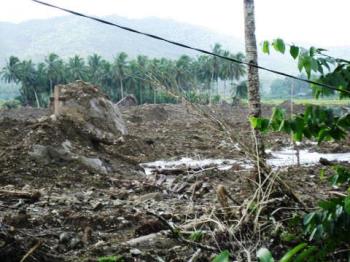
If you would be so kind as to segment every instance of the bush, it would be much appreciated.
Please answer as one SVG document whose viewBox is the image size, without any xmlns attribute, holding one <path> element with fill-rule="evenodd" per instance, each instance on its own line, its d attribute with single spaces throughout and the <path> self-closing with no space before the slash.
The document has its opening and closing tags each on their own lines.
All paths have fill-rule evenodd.
<svg viewBox="0 0 350 262">
<path fill-rule="evenodd" d="M 8 109 L 10 109 L 19 108 L 21 105 L 20 101 L 16 100 L 9 100 L 5 101 L 3 104 L 2 102 L 1 108 Z"/>
</svg>

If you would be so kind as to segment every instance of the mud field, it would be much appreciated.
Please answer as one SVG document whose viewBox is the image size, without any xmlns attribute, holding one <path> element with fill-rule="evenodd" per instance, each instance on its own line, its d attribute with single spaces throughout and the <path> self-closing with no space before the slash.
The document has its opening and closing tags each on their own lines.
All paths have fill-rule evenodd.
<svg viewBox="0 0 350 262">
<path fill-rule="evenodd" d="M 19 261 L 26 255 L 26 261 L 98 261 L 100 257 L 115 256 L 117 261 L 211 261 L 216 252 L 205 246 L 213 247 L 217 250 L 230 249 L 237 256 L 231 261 L 245 261 L 241 245 L 250 241 L 266 246 L 276 253 L 281 252 L 281 244 L 287 245 L 281 233 L 291 217 L 304 212 L 300 204 L 281 194 L 274 195 L 275 202 L 264 209 L 261 215 L 275 221 L 288 221 L 269 224 L 262 232 L 258 241 L 253 239 L 249 224 L 240 228 L 241 240 L 228 239 L 224 226 L 234 225 L 241 218 L 242 206 L 255 191 L 252 181 L 251 160 L 244 152 L 243 146 L 251 145 L 251 139 L 246 106 L 197 106 L 181 105 L 147 105 L 126 107 L 120 109 L 129 132 L 113 144 L 101 144 L 87 139 L 68 123 L 63 125 L 49 119 L 50 111 L 30 108 L 0 111 L 0 247 L 1 261 Z M 284 167 L 278 172 L 280 178 L 286 181 L 307 207 L 314 207 L 316 200 L 327 197 L 330 189 L 327 182 L 319 179 L 320 164 L 315 163 L 311 166 L 294 166 Z M 349 143 L 327 143 L 318 147 L 313 144 L 299 146 L 311 151 L 330 152 L 350 152 Z M 270 134 L 265 137 L 269 149 L 278 150 L 290 145 L 289 137 L 279 134 Z M 216 189 L 223 184 L 231 199 L 228 203 L 234 212 L 228 218 Z M 193 232 L 204 232 L 200 242 L 193 238 Z M 157 162 L 149 164 L 144 163 L 162 160 L 181 160 L 180 163 Z M 181 231 L 179 237 L 170 229 L 171 225 Z M 270 115 L 271 107 L 264 106 L 264 115 Z"/>
</svg>

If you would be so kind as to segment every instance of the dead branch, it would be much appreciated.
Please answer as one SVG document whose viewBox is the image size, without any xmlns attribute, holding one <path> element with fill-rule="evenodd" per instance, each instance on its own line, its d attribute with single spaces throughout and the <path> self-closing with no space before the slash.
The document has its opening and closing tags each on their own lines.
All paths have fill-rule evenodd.
<svg viewBox="0 0 350 262">
<path fill-rule="evenodd" d="M 39 200 L 41 196 L 41 193 L 37 191 L 35 192 L 14 191 L 2 190 L 0 190 L 0 198 L 19 198 L 28 199 L 34 202 Z"/>
<path fill-rule="evenodd" d="M 165 219 L 161 216 L 150 211 L 146 211 L 146 213 L 153 216 L 157 218 L 168 227 L 175 238 L 184 243 L 190 245 L 194 247 L 213 252 L 219 252 L 219 249 L 211 246 L 202 244 L 192 241 L 186 239 L 182 236 L 180 231 L 179 228 L 174 225 L 172 225 Z"/>
</svg>

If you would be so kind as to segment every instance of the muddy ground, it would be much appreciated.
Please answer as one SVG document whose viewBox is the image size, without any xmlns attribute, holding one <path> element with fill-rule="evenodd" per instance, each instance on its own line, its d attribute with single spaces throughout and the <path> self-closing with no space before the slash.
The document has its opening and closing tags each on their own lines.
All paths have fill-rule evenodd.
<svg viewBox="0 0 350 262">
<path fill-rule="evenodd" d="M 245 261 L 240 244 L 226 236 L 224 230 L 218 230 L 218 223 L 224 225 L 235 224 L 240 216 L 240 206 L 253 194 L 252 171 L 238 164 L 227 170 L 219 170 L 213 166 L 202 170 L 189 170 L 184 167 L 174 173 L 160 172 L 147 176 L 139 164 L 164 159 L 178 159 L 182 157 L 190 157 L 194 159 L 237 159 L 248 162 L 249 158 L 241 152 L 241 144 L 248 145 L 252 142 L 247 119 L 247 109 L 245 105 L 233 106 L 227 105 L 194 108 L 187 105 L 146 105 L 121 108 L 129 133 L 113 145 L 101 145 L 87 140 L 67 124 L 63 127 L 48 119 L 49 110 L 26 108 L 0 111 L 0 233 L 9 238 L 8 242 L 0 241 L 0 247 L 1 261 L 19 261 L 27 254 L 27 261 L 96 261 L 103 256 L 115 256 L 122 261 L 190 261 L 210 261 L 216 252 L 206 250 L 192 243 L 186 243 L 169 231 L 169 227 L 159 216 L 181 229 L 183 238 L 190 239 L 191 232 L 201 230 L 206 233 L 201 242 L 216 249 L 237 251 L 236 257 L 231 260 Z M 319 165 L 311 167 L 294 167 L 284 168 L 279 175 L 286 180 L 307 207 L 314 207 L 317 201 L 328 196 L 330 189 L 327 182 L 319 179 Z M 34 145 L 59 147 L 67 140 L 77 148 L 75 153 L 90 158 L 98 158 L 105 164 L 107 172 L 102 172 L 97 169 L 73 159 L 68 161 L 61 156 L 51 156 L 47 159 L 39 159 L 32 155 Z M 275 196 L 277 202 L 263 211 L 271 220 L 284 221 L 303 214 L 300 204 L 280 194 Z M 259 243 L 281 253 L 282 246 L 294 245 L 281 237 L 286 225 L 285 221 L 278 224 L 269 224 L 260 237 Z M 228 218 L 215 192 L 219 185 L 224 185 L 234 202 L 229 201 L 236 213 Z M 268 147 L 276 149 L 290 144 L 289 137 L 281 134 L 270 134 L 265 137 Z M 327 143 L 319 147 L 313 146 L 315 150 L 338 152 L 350 152 L 350 142 L 340 143 Z M 263 109 L 265 115 L 271 114 L 271 107 L 265 105 Z M 210 120 L 213 116 L 227 127 L 225 131 L 215 120 Z M 240 233 L 251 238 L 249 229 Z M 151 236 L 149 241 L 142 241 L 142 236 Z"/>
</svg>

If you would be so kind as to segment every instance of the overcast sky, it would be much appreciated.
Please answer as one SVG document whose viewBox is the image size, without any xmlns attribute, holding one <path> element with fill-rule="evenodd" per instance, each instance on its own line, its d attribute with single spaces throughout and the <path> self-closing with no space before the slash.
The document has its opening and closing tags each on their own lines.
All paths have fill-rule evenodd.
<svg viewBox="0 0 350 262">
<path fill-rule="evenodd" d="M 255 0 L 256 10 L 257 36 L 259 40 L 270 39 L 281 37 L 286 40 L 298 43 L 308 43 L 318 46 L 341 46 L 350 45 L 350 34 L 348 30 L 350 5 L 350 0 Z M 115 14 L 131 18 L 141 18 L 151 16 L 165 18 L 169 18 L 183 22 L 204 26 L 217 31 L 243 38 L 243 0 L 46 0 L 47 2 L 90 14 L 90 15 L 103 16 Z M 64 13 L 34 3 L 30 0 L 1 0 L 2 4 L 0 11 L 0 21 L 19 22 L 31 19 L 45 18 L 64 15 Z"/>
</svg>

